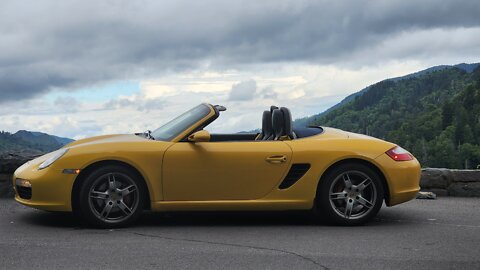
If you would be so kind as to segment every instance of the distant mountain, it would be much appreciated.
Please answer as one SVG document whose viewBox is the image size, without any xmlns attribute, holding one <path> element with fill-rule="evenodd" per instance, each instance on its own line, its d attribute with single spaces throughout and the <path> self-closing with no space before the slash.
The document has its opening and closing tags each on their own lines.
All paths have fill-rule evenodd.
<svg viewBox="0 0 480 270">
<path fill-rule="evenodd" d="M 20 130 L 13 134 L 6 132 L 0 132 L 0 152 L 18 152 L 16 151 L 28 152 L 34 154 L 39 154 L 52 151 L 58 149 L 74 140 L 51 135 L 45 133 L 28 131 L 24 130 Z"/>
<path fill-rule="evenodd" d="M 402 76 L 387 79 L 381 82 L 390 81 L 399 81 L 405 79 L 417 78 L 432 72 L 448 69 L 455 68 L 465 71 L 467 73 L 472 73 L 480 64 L 480 63 L 473 63 L 469 64 L 465 63 L 454 65 L 440 65 L 428 68 L 417 72 Z M 317 119 L 333 110 L 354 100 L 358 96 L 363 94 L 369 90 L 371 86 L 367 86 L 359 91 L 352 94 L 343 99 L 343 100 L 325 111 L 315 115 L 303 118 L 296 119 L 293 123 L 294 127 L 303 127 L 313 122 Z"/>
<path fill-rule="evenodd" d="M 74 141 L 73 139 L 55 136 L 44 133 L 31 131 L 21 130 L 20 130 L 13 134 L 13 136 L 32 141 L 42 144 L 58 144 L 62 145 L 62 146 Z"/>
<path fill-rule="evenodd" d="M 52 135 L 49 136 L 52 136 L 59 144 L 63 145 L 62 146 L 74 141 L 73 139 L 61 137 L 56 136 Z"/>
<path fill-rule="evenodd" d="M 453 66 L 437 66 L 419 72 L 396 78 L 388 79 L 372 85 L 348 97 L 338 104 L 324 112 L 311 117 L 296 120 L 295 124 L 329 126 L 382 138 L 400 145 L 413 153 L 421 162 L 424 167 L 475 168 L 480 164 L 480 68 L 478 64 L 461 64 Z"/>
</svg>

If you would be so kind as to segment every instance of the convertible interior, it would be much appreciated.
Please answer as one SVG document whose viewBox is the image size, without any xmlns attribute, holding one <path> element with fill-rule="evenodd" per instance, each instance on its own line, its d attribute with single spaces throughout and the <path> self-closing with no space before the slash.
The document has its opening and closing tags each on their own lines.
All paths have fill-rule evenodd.
<svg viewBox="0 0 480 270">
<path fill-rule="evenodd" d="M 311 126 L 300 128 L 293 128 L 292 116 L 290 111 L 288 108 L 284 107 L 271 106 L 269 110 L 264 111 L 262 117 L 262 128 L 260 133 L 247 133 L 223 134 L 211 134 L 210 140 L 211 142 L 232 141 L 249 141 L 288 140 L 299 139 L 319 134 L 323 132 L 322 128 L 318 126 Z M 222 106 L 217 106 L 213 106 L 219 111 L 227 110 Z"/>
</svg>

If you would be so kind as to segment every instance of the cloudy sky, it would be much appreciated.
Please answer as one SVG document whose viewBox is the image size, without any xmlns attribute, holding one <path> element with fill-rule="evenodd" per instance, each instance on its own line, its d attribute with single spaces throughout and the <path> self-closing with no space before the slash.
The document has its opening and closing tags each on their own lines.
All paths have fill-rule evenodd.
<svg viewBox="0 0 480 270">
<path fill-rule="evenodd" d="M 209 129 L 220 133 L 254 129 L 260 126 L 262 111 L 273 104 L 290 107 L 295 118 L 318 113 L 337 103 L 346 96 L 382 79 L 403 75 L 436 65 L 480 62 L 480 1 L 443 0 L 341 1 L 177 1 L 38 1 L 0 0 L 0 130 L 14 132 L 20 129 L 34 130 L 74 138 L 113 133 L 125 133 L 154 129 L 172 117 L 201 102 L 225 105 L 228 109 Z"/>
</svg>

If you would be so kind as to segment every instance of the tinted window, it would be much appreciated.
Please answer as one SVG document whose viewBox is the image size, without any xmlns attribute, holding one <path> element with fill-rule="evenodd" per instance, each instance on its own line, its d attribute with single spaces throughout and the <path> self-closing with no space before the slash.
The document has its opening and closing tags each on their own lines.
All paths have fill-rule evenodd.
<svg viewBox="0 0 480 270">
<path fill-rule="evenodd" d="M 152 132 L 152 136 L 157 140 L 168 141 L 176 137 L 181 133 L 206 116 L 210 113 L 210 109 L 206 104 L 201 104 L 186 112 L 174 119 Z"/>
</svg>

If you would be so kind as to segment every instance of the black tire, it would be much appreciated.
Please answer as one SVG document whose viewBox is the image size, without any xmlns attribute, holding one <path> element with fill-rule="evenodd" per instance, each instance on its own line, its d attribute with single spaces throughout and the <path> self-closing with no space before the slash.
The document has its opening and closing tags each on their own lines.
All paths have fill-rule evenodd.
<svg viewBox="0 0 480 270">
<path fill-rule="evenodd" d="M 111 228 L 124 227 L 130 225 L 138 219 L 142 213 L 146 203 L 147 193 L 148 192 L 144 182 L 137 173 L 126 167 L 115 165 L 108 165 L 95 170 L 88 175 L 81 184 L 78 195 L 74 204 L 75 206 L 73 210 L 75 215 L 88 225 L 99 228 Z"/>
<path fill-rule="evenodd" d="M 321 220 L 332 225 L 350 226 L 361 225 L 369 221 L 374 218 L 382 206 L 384 197 L 384 191 L 382 181 L 378 173 L 367 166 L 359 163 L 346 163 L 338 166 L 329 171 L 321 180 L 318 186 L 313 209 L 314 214 Z M 349 188 L 348 182 L 352 183 Z"/>
</svg>

